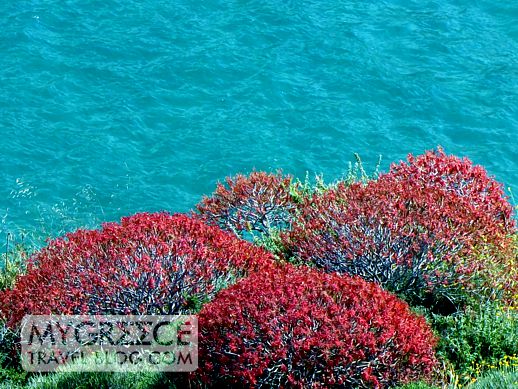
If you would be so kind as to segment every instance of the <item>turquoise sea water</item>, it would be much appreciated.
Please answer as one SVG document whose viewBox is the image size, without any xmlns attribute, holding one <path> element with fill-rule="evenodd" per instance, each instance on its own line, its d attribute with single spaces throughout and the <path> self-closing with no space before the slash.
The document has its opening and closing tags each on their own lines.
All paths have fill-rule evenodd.
<svg viewBox="0 0 518 389">
<path fill-rule="evenodd" d="M 518 193 L 518 1 L 468 1 L 157 1 L 107 0 L 99 1 L 3 0 L 0 4 L 0 233 L 26 231 L 45 236 L 118 218 L 139 211 L 187 211 L 224 176 L 253 169 L 282 170 L 303 178 L 306 172 L 322 172 L 329 181 L 340 177 L 357 151 L 370 168 L 382 153 L 384 167 L 407 156 L 442 144 L 447 152 L 469 157 Z"/>
</svg>

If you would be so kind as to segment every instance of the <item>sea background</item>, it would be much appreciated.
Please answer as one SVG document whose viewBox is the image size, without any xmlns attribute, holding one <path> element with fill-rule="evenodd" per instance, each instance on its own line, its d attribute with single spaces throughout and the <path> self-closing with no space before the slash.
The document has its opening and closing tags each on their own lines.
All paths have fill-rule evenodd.
<svg viewBox="0 0 518 389">
<path fill-rule="evenodd" d="M 448 153 L 464 156 L 483 166 L 518 197 L 518 1 L 263 1 L 3 0 L 0 7 L 0 241 L 28 236 L 36 242 L 82 227 L 92 227 L 139 211 L 187 212 L 225 176 L 257 170 L 282 170 L 299 178 L 322 172 L 328 182 L 341 178 L 358 152 L 370 172 L 382 154 L 381 170 L 413 153 L 417 154 L 441 144 Z"/>
</svg>

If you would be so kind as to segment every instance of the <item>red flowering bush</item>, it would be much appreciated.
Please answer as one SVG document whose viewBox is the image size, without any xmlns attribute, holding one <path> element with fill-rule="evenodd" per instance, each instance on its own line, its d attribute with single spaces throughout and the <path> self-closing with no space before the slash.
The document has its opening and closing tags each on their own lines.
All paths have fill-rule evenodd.
<svg viewBox="0 0 518 389">
<path fill-rule="evenodd" d="M 296 268 L 289 265 L 255 273 L 218 294 L 213 301 L 205 305 L 199 315 L 200 336 L 199 350 L 200 369 L 191 375 L 191 380 L 201 385 L 228 387 L 323 387 L 384 388 L 408 381 L 427 378 L 435 365 L 434 348 L 436 340 L 425 320 L 411 312 L 407 304 L 374 283 L 367 282 L 359 278 L 326 273 L 304 267 Z"/>
<path fill-rule="evenodd" d="M 100 230 L 80 230 L 49 242 L 47 246 L 30 258 L 26 274 L 19 277 L 13 288 L 0 292 L 0 313 L 10 326 L 15 326 L 27 314 L 175 314 L 189 312 L 191 302 L 204 300 L 214 294 L 217 289 L 252 271 L 271 265 L 273 260 L 267 252 L 215 227 L 208 226 L 199 220 L 184 215 L 156 214 L 141 213 L 130 217 L 123 218 L 120 223 L 105 223 Z"/>
<path fill-rule="evenodd" d="M 454 309 L 469 293 L 488 295 L 500 290 L 509 303 L 514 300 L 518 285 L 517 262 L 513 250 L 512 236 L 517 233 L 512 214 L 513 210 L 503 193 L 501 186 L 479 166 L 473 166 L 469 160 L 447 155 L 440 149 L 415 158 L 409 155 L 408 162 L 392 166 L 389 172 L 366 184 L 340 185 L 320 196 L 315 196 L 301 206 L 293 231 L 283 236 L 295 257 L 307 263 L 312 263 L 327 270 L 359 275 L 368 280 L 375 281 L 395 292 L 400 293 L 419 303 L 441 305 L 438 309 Z"/>
<path fill-rule="evenodd" d="M 281 230 L 291 227 L 292 213 L 296 205 L 294 198 L 290 193 L 297 185 L 290 176 L 284 176 L 280 173 L 272 174 L 261 172 L 253 172 L 248 176 L 240 175 L 226 178 L 226 185 L 219 183 L 216 190 L 211 197 L 205 197 L 197 208 L 203 219 L 209 224 L 218 226 L 225 230 L 231 231 L 242 237 L 268 235 L 272 229 Z"/>
</svg>

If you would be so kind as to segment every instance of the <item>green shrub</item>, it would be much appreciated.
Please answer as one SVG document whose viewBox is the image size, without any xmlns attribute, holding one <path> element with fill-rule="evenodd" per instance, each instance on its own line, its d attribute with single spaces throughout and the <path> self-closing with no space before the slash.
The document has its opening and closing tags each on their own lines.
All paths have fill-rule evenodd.
<svg viewBox="0 0 518 389">
<path fill-rule="evenodd" d="M 277 229 L 272 229 L 267 232 L 269 233 L 256 236 L 252 239 L 254 244 L 263 248 L 273 254 L 273 255 L 277 260 L 281 260 L 285 257 L 286 251 L 282 239 L 280 235 L 281 231 Z"/>
<path fill-rule="evenodd" d="M 17 340 L 17 334 L 3 323 L 0 321 L 0 368 L 14 367 L 18 366 L 18 359 L 16 355 L 15 348 L 15 343 Z"/>
<path fill-rule="evenodd" d="M 25 371 L 18 367 L 0 367 L 0 388 L 14 388 L 18 386 L 22 386 L 28 381 L 29 373 Z"/>
<path fill-rule="evenodd" d="M 16 334 L 11 330 L 2 322 L 0 322 L 0 389 L 7 388 L 11 389 L 24 384 L 28 378 L 28 373 L 22 370 L 19 364 L 19 361 L 15 351 Z"/>
<path fill-rule="evenodd" d="M 492 302 L 475 308 L 468 308 L 464 311 L 448 316 L 432 315 L 431 319 L 434 327 L 440 337 L 437 352 L 440 357 L 449 361 L 459 378 L 460 383 L 465 384 L 485 371 L 491 368 L 518 365 L 518 312 L 514 311 Z"/>
<path fill-rule="evenodd" d="M 28 249 L 22 244 L 16 244 L 11 248 L 9 244 L 9 234 L 8 237 L 6 251 L 0 255 L 0 291 L 12 287 L 18 275 L 25 273 L 26 269 L 26 261 L 28 257 Z"/>
<path fill-rule="evenodd" d="M 8 232 L 5 252 L 0 255 L 0 291 L 13 287 L 18 276 L 26 272 L 26 261 L 29 255 L 29 251 L 24 242 L 12 243 L 11 236 Z M 22 382 L 26 377 L 26 373 L 19 369 L 18 359 L 15 354 L 14 344 L 16 340 L 16 334 L 6 326 L 4 322 L 0 319 L 0 382 L 7 381 L 12 383 L 17 382 Z"/>
</svg>

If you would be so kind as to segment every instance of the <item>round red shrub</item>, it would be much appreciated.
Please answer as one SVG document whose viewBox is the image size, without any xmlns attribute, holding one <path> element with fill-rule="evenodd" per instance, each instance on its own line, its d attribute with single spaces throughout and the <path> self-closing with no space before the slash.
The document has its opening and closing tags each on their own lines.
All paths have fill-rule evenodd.
<svg viewBox="0 0 518 389">
<path fill-rule="evenodd" d="M 443 208 L 447 218 L 459 224 L 469 222 L 476 224 L 470 228 L 472 233 L 467 238 L 471 239 L 471 246 L 476 245 L 484 238 L 495 245 L 504 248 L 510 245 L 509 235 L 516 234 L 516 222 L 513 216 L 513 208 L 503 190 L 503 185 L 488 175 L 487 171 L 481 166 L 475 165 L 468 159 L 445 154 L 441 147 L 437 150 L 427 151 L 422 155 L 415 157 L 409 154 L 407 163 L 393 164 L 386 179 L 413 185 L 412 189 L 417 192 L 421 188 L 421 193 L 430 192 L 436 192 L 440 194 L 439 200 L 453 199 L 454 203 L 448 204 L 454 209 L 449 209 L 437 203 L 436 208 Z M 424 206 L 425 202 L 418 197 L 413 201 L 418 205 Z M 461 216 L 469 219 L 458 220 L 454 218 Z"/>
<path fill-rule="evenodd" d="M 216 225 L 225 230 L 231 231 L 239 236 L 247 238 L 250 234 L 268 235 L 272 229 L 281 230 L 290 228 L 292 219 L 292 211 L 296 208 L 296 203 L 290 192 L 290 188 L 297 186 L 290 176 L 285 176 L 280 172 L 276 174 L 261 172 L 253 172 L 249 176 L 239 175 L 226 178 L 226 185 L 218 183 L 217 188 L 211 196 L 204 198 L 197 208 L 203 220 L 212 225 Z"/>
<path fill-rule="evenodd" d="M 368 280 L 375 281 L 392 291 L 403 294 L 420 303 L 440 304 L 451 310 L 466 297 L 465 290 L 475 294 L 490 295 L 498 290 L 509 303 L 514 300 L 517 292 L 518 280 L 516 256 L 513 252 L 513 238 L 516 228 L 512 215 L 513 210 L 503 193 L 501 186 L 479 166 L 475 166 L 468 160 L 446 155 L 441 149 L 417 157 L 409 156 L 408 162 L 392 166 L 389 172 L 366 184 L 340 185 L 322 195 L 314 197 L 301 206 L 293 230 L 283 237 L 295 257 L 307 263 L 312 263 L 327 270 L 359 275 Z"/>
<path fill-rule="evenodd" d="M 383 388 L 407 381 L 427 378 L 437 362 L 434 355 L 435 337 L 424 319 L 412 313 L 406 303 L 377 285 L 359 278 L 326 273 L 308 268 L 289 265 L 255 273 L 218 294 L 213 301 L 205 305 L 199 315 L 199 353 L 200 369 L 190 375 L 193 383 L 225 387 L 322 387 Z"/>
<path fill-rule="evenodd" d="M 267 252 L 213 226 L 208 226 L 201 221 L 181 214 L 173 215 L 166 213 L 143 213 L 123 218 L 120 223 L 104 223 L 101 230 L 79 230 L 49 242 L 47 246 L 29 258 L 27 274 L 19 277 L 13 288 L 0 292 L 0 313 L 11 327 L 19 323 L 25 314 L 174 314 L 190 312 L 192 302 L 202 302 L 211 297 L 218 289 L 249 273 L 272 265 L 273 259 Z"/>
</svg>

